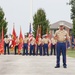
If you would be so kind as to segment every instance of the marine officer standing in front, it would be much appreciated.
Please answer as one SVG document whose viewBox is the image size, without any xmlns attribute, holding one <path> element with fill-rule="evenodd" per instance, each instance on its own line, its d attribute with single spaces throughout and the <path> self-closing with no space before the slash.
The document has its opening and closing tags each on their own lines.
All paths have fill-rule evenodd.
<svg viewBox="0 0 75 75">
<path fill-rule="evenodd" d="M 55 68 L 59 68 L 60 66 L 60 54 L 62 51 L 63 61 L 63 67 L 66 68 L 67 68 L 66 59 L 66 40 L 69 40 L 70 42 L 69 36 L 66 30 L 64 30 L 64 23 L 62 21 L 59 25 L 59 31 L 58 29 L 55 33 L 55 36 L 54 36 L 57 41 L 57 48 L 56 46 L 57 50 L 57 52 L 56 50 L 57 54 L 56 57 L 57 55 L 57 60 Z"/>
</svg>

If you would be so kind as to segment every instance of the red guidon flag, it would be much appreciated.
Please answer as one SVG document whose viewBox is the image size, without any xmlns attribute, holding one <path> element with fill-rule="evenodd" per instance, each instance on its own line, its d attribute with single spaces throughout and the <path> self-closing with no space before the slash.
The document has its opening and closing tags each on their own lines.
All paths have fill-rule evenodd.
<svg viewBox="0 0 75 75">
<path fill-rule="evenodd" d="M 2 28 L 2 37 L 0 43 L 0 54 L 3 54 L 4 52 L 4 37 L 3 26 Z"/>
<path fill-rule="evenodd" d="M 18 52 L 19 55 L 21 50 L 22 50 L 23 44 L 23 37 L 21 28 L 20 26 L 20 30 L 19 41 Z"/>
<path fill-rule="evenodd" d="M 16 34 L 14 26 L 13 27 L 12 36 L 12 41 L 11 39 L 12 42 L 11 47 L 13 50 L 16 44 L 15 39 L 16 41 Z"/>
<path fill-rule="evenodd" d="M 37 29 L 36 36 L 36 43 L 38 43 L 39 31 L 39 24 Z"/>
<path fill-rule="evenodd" d="M 36 43 L 38 43 L 38 42 L 39 34 L 41 38 L 41 24 L 39 27 L 39 24 L 37 29 L 36 36 Z"/>
</svg>

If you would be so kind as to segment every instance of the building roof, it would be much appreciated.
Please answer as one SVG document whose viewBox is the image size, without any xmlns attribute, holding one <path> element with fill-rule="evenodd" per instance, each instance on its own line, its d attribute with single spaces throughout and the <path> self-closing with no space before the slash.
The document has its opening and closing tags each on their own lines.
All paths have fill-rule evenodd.
<svg viewBox="0 0 75 75">
<path fill-rule="evenodd" d="M 70 23 L 66 21 L 59 21 L 54 23 L 52 24 L 51 24 L 50 28 L 53 29 L 58 29 L 60 22 L 63 22 L 65 27 L 69 27 L 67 28 L 72 29 L 73 27 L 74 26 Z"/>
</svg>

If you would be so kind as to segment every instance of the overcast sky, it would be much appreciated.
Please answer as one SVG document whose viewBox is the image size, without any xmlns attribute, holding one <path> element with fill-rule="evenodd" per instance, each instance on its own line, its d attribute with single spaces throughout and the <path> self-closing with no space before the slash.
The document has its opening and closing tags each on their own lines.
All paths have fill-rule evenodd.
<svg viewBox="0 0 75 75">
<path fill-rule="evenodd" d="M 51 24 L 55 22 L 60 20 L 64 20 L 70 22 L 71 22 L 70 15 L 71 14 L 70 10 L 70 6 L 65 4 L 70 1 L 68 0 L 0 0 L 0 6 L 2 7 L 5 14 L 6 20 L 7 18 L 8 26 L 8 34 L 11 33 L 12 33 L 13 23 L 15 23 L 15 27 L 17 35 L 19 35 L 20 27 L 21 26 L 23 34 L 29 31 L 29 26 L 30 22 L 34 21 L 32 20 L 32 16 L 36 13 L 39 8 L 43 8 L 46 14 L 47 18 L 50 22 Z"/>
</svg>

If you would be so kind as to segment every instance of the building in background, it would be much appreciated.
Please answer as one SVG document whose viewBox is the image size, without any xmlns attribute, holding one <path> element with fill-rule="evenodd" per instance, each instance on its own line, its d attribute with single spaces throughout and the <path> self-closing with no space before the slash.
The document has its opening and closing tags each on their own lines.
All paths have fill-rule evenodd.
<svg viewBox="0 0 75 75">
<path fill-rule="evenodd" d="M 60 22 L 64 22 L 63 23 L 65 27 L 65 29 L 69 34 L 69 36 L 72 32 L 73 25 L 70 23 L 66 21 L 61 21 L 63 20 L 56 22 L 50 25 L 50 31 L 53 35 L 57 29 L 58 30 Z"/>
</svg>

